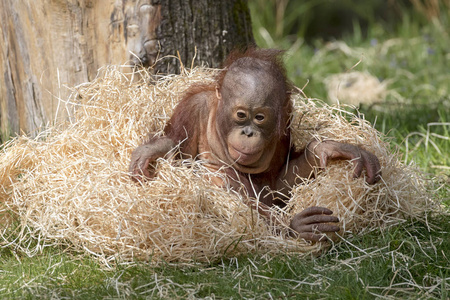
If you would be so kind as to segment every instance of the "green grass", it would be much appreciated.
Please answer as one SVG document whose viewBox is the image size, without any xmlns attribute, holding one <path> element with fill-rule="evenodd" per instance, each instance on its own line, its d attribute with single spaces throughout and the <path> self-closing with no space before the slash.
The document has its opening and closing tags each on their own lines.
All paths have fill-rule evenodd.
<svg viewBox="0 0 450 300">
<path fill-rule="evenodd" d="M 186 265 L 162 263 L 155 267 L 145 262 L 119 263 L 108 268 L 91 256 L 58 246 L 48 246 L 40 253 L 29 258 L 25 253 L 2 242 L 0 250 L 0 297 L 15 299 L 55 299 L 62 298 L 85 299 L 143 299 L 154 298 L 170 299 L 203 298 L 234 299 L 247 298 L 270 299 L 448 299 L 450 287 L 450 223 L 446 215 L 434 215 L 425 222 L 407 222 L 382 231 L 376 231 L 344 240 L 321 257 L 304 259 L 291 255 L 273 257 L 261 254 L 230 258 L 215 263 Z M 280 37 L 271 39 L 275 45 L 288 49 L 287 63 L 289 76 L 300 88 L 308 82 L 304 92 L 310 97 L 326 100 L 326 91 L 322 80 L 331 74 L 348 71 L 361 60 L 354 70 L 367 71 L 381 79 L 391 81 L 386 101 L 372 105 L 363 105 L 358 110 L 384 134 L 394 148 L 400 149 L 407 163 L 415 162 L 427 175 L 435 200 L 441 202 L 445 210 L 449 209 L 450 123 L 450 75 L 449 31 L 448 16 L 443 16 L 440 22 L 424 24 L 414 23 L 414 17 L 404 19 L 393 32 L 385 31 L 379 23 L 372 24 L 365 37 L 357 31 L 343 40 L 353 51 L 349 53 L 327 47 L 328 43 L 317 41 L 312 44 L 303 44 L 301 39 Z M 257 34 L 256 38 L 261 46 L 275 46 L 265 39 Z"/>
<path fill-rule="evenodd" d="M 0 276 L 2 298 L 22 298 L 26 299 L 57 298 L 91 299 L 110 298 L 142 299 L 146 298 L 185 299 L 190 297 L 205 298 L 214 295 L 218 298 L 303 299 L 372 299 L 376 297 L 389 295 L 396 298 L 439 299 L 447 299 L 450 276 L 449 260 L 445 253 L 450 246 L 448 235 L 450 223 L 441 215 L 429 222 L 443 226 L 429 231 L 425 223 L 410 223 L 394 227 L 384 233 L 374 232 L 352 238 L 339 244 L 327 254 L 319 258 L 300 259 L 291 255 L 272 257 L 261 255 L 252 255 L 235 258 L 228 258 L 211 265 L 199 264 L 194 263 L 190 266 L 163 263 L 156 267 L 140 262 L 118 265 L 111 269 L 102 268 L 94 259 L 71 252 L 67 253 L 58 248 L 47 248 L 42 254 L 32 257 L 24 257 L 5 249 L 1 253 L 2 270 Z"/>
</svg>

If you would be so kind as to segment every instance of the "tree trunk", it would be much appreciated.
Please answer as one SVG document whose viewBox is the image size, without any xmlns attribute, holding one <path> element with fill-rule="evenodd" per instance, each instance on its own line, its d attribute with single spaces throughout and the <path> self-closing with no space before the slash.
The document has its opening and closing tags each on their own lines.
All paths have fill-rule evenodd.
<svg viewBox="0 0 450 300">
<path fill-rule="evenodd" d="M 180 61 L 176 57 L 181 58 L 181 62 L 186 66 L 190 67 L 195 56 L 194 64 L 206 63 L 209 67 L 218 67 L 230 51 L 236 48 L 244 48 L 254 43 L 247 1 L 239 0 L 230 0 L 226 1 L 216 0 L 198 0 L 194 1 L 174 0 L 161 1 L 161 23 L 157 31 L 157 36 L 161 46 L 160 51 L 160 57 L 176 56 L 161 60 L 157 64 L 157 70 L 166 73 L 177 73 L 180 68 Z"/>
<path fill-rule="evenodd" d="M 237 46 L 244 47 L 253 41 L 249 14 L 246 0 L 232 0 L 228 1 L 216 0 L 159 0 L 42 0 L 38 1 L 0 0 L 0 7 L 0 110 L 0 129 L 3 134 L 25 132 L 34 135 L 49 123 L 57 119 L 69 117 L 71 111 L 64 103 L 72 91 L 68 88 L 94 79 L 99 68 L 108 64 L 121 64 L 153 66 L 153 72 L 174 73 L 179 71 L 180 62 L 174 58 L 156 60 L 167 55 L 179 56 L 185 66 L 190 66 L 195 56 L 195 64 L 203 63 L 216 68 L 229 51 Z"/>
</svg>

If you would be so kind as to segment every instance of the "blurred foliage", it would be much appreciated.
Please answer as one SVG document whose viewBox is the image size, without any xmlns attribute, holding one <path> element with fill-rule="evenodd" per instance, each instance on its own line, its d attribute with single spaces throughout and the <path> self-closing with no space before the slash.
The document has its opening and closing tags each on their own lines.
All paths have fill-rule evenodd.
<svg viewBox="0 0 450 300">
<path fill-rule="evenodd" d="M 405 14 L 413 15 L 416 23 L 423 24 L 433 19 L 447 15 L 450 8 L 450 0 L 369 0 L 365 1 L 347 0 L 249 0 L 249 5 L 252 16 L 252 21 L 255 32 L 254 32 L 258 45 L 272 47 L 279 44 L 285 40 L 294 41 L 300 37 L 308 42 L 321 37 L 326 40 L 341 38 L 346 34 L 352 34 L 354 30 L 355 23 L 364 34 L 374 23 L 381 24 L 386 31 L 394 31 L 396 26 Z"/>
</svg>

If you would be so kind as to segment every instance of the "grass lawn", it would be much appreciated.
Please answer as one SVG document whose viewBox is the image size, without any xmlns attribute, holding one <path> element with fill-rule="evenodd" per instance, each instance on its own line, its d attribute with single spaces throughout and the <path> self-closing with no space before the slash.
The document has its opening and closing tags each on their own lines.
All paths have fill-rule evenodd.
<svg viewBox="0 0 450 300">
<path fill-rule="evenodd" d="M 117 264 L 111 268 L 104 267 L 94 258 L 70 249 L 50 245 L 31 258 L 4 242 L 0 243 L 0 298 L 46 299 L 71 298 L 79 299 L 120 298 L 153 298 L 176 299 L 197 298 L 320 299 L 448 299 L 450 288 L 450 222 L 447 214 L 430 214 L 426 222 L 409 221 L 382 231 L 374 231 L 361 236 L 350 237 L 335 246 L 326 254 L 318 258 L 301 259 L 291 255 L 272 257 L 262 253 L 233 258 L 225 258 L 209 265 L 201 264 L 182 265 L 162 263 L 155 267 L 143 262 Z M 304 91 L 308 97 L 326 99 L 327 95 L 323 81 L 330 74 L 346 72 L 350 70 L 366 71 L 380 79 L 389 81 L 386 101 L 362 105 L 358 110 L 389 140 L 393 150 L 400 150 L 407 164 L 414 163 L 426 174 L 435 201 L 440 202 L 444 212 L 449 213 L 450 154 L 450 44 L 448 16 L 444 16 L 440 22 L 431 22 L 422 26 L 406 17 L 394 32 L 386 32 L 381 25 L 372 24 L 365 37 L 357 31 L 338 43 L 326 43 L 318 41 L 312 45 L 286 38 L 274 44 L 261 36 L 255 36 L 260 46 L 276 46 L 288 49 L 286 61 L 290 78 L 300 87 L 306 86 Z"/>
</svg>

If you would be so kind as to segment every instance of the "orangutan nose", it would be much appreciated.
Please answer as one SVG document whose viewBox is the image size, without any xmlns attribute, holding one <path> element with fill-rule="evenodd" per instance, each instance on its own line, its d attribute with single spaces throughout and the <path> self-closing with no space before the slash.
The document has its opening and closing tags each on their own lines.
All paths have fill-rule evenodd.
<svg viewBox="0 0 450 300">
<path fill-rule="evenodd" d="M 244 135 L 249 136 L 247 137 L 252 137 L 253 135 L 253 129 L 249 126 L 247 126 L 243 128 L 242 133 Z"/>
</svg>

